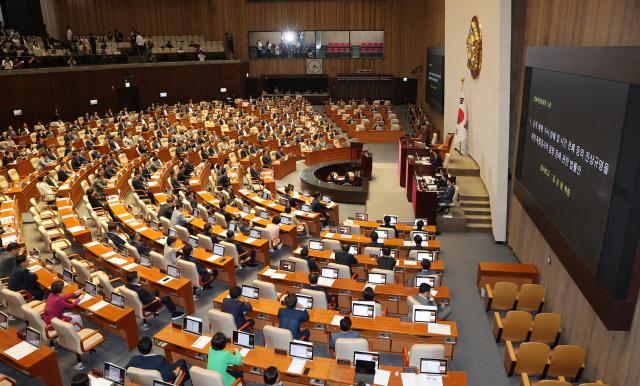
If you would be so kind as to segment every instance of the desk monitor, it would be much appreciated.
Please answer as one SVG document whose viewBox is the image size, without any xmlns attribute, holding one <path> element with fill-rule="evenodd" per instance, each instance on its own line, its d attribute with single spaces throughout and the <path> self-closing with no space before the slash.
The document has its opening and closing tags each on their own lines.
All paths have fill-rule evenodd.
<svg viewBox="0 0 640 386">
<path fill-rule="evenodd" d="M 261 210 L 259 213 L 259 217 L 263 219 L 269 219 L 269 213 L 267 211 Z"/>
<path fill-rule="evenodd" d="M 364 213 L 356 213 L 355 216 L 356 220 L 363 221 L 368 221 L 368 214 Z"/>
<path fill-rule="evenodd" d="M 323 250 L 323 244 L 321 241 L 317 240 L 310 240 L 308 246 L 310 250 L 314 250 L 321 251 Z"/>
<path fill-rule="evenodd" d="M 440 359 L 420 358 L 420 373 L 428 374 L 433 375 L 447 375 L 447 360 Z"/>
<path fill-rule="evenodd" d="M 382 230 L 378 229 L 373 231 L 374 232 L 378 235 L 378 239 L 381 240 L 387 239 L 388 237 L 388 231 L 386 230 Z"/>
<path fill-rule="evenodd" d="M 0 312 L 0 328 L 1 328 L 6 331 L 8 328 L 9 321 L 8 316 L 6 313 Z"/>
<path fill-rule="evenodd" d="M 251 207 L 249 205 L 243 204 L 242 209 L 242 211 L 248 214 L 252 213 L 251 212 Z"/>
<path fill-rule="evenodd" d="M 322 195 L 321 200 L 322 201 L 326 203 L 330 203 L 331 202 L 331 198 L 330 197 L 326 195 Z"/>
<path fill-rule="evenodd" d="M 193 208 L 192 211 L 192 216 L 196 218 L 199 218 L 200 216 L 200 210 L 196 208 Z"/>
<path fill-rule="evenodd" d="M 421 238 L 423 242 L 428 240 L 428 233 L 423 231 L 412 231 L 410 236 L 412 241 L 414 239 L 416 235 L 420 235 Z"/>
<path fill-rule="evenodd" d="M 125 379 L 125 374 L 126 370 L 124 368 L 120 367 L 108 362 L 104 362 L 104 367 L 103 378 L 114 383 L 118 385 L 124 385 Z"/>
<path fill-rule="evenodd" d="M 428 223 L 428 219 L 426 218 L 418 218 L 414 219 L 414 226 L 417 226 L 417 223 L 420 221 L 422 221 L 425 227 L 426 227 Z"/>
<path fill-rule="evenodd" d="M 311 208 L 311 206 L 307 204 L 302 204 L 301 206 L 301 210 L 308 213 L 312 211 Z"/>
<path fill-rule="evenodd" d="M 416 260 L 418 261 L 427 260 L 433 262 L 434 258 L 434 256 L 433 252 L 429 251 L 418 251 L 416 255 Z"/>
<path fill-rule="evenodd" d="M 338 269 L 334 268 L 324 267 L 321 271 L 321 277 L 332 279 L 337 279 L 338 277 L 338 273 L 339 273 Z"/>
<path fill-rule="evenodd" d="M 372 362 L 375 364 L 375 368 L 377 369 L 379 364 L 379 360 L 380 354 L 377 352 L 355 351 L 354 352 L 353 362 L 354 367 L 356 365 L 358 361 L 367 361 Z"/>
<path fill-rule="evenodd" d="M 349 248 L 348 253 L 353 255 L 357 255 L 358 253 L 358 246 L 356 245 L 350 245 Z"/>
<path fill-rule="evenodd" d="M 216 222 L 216 220 L 214 216 L 209 215 L 207 218 L 207 222 L 212 225 L 214 225 Z"/>
<path fill-rule="evenodd" d="M 213 254 L 217 256 L 224 256 L 225 250 L 225 246 L 221 244 L 215 244 L 213 247 Z"/>
<path fill-rule="evenodd" d="M 110 303 L 122 309 L 124 309 L 125 305 L 125 299 L 124 295 L 119 294 L 115 292 L 111 293 Z"/>
<path fill-rule="evenodd" d="M 270 194 L 265 190 L 263 190 L 262 193 L 262 199 L 265 200 L 269 200 L 270 198 Z"/>
<path fill-rule="evenodd" d="M 70 283 L 74 282 L 73 281 L 73 272 L 67 269 L 63 269 L 62 278 L 65 282 Z"/>
<path fill-rule="evenodd" d="M 41 334 L 36 330 L 30 327 L 27 327 L 25 333 L 25 341 L 30 344 L 37 348 L 40 346 L 41 340 Z"/>
<path fill-rule="evenodd" d="M 150 257 L 144 255 L 140 255 L 140 265 L 149 268 L 152 266 L 152 262 Z"/>
<path fill-rule="evenodd" d="M 228 226 L 228 230 L 230 230 L 234 232 L 234 233 L 236 232 L 236 228 L 237 228 L 235 223 L 229 223 Z"/>
<path fill-rule="evenodd" d="M 45 260 L 45 264 L 48 269 L 53 270 L 53 268 L 55 265 L 55 261 L 53 259 L 47 258 Z"/>
<path fill-rule="evenodd" d="M 96 295 L 97 297 L 97 285 L 93 283 L 90 281 L 86 280 L 84 283 L 84 287 L 83 290 L 88 294 L 95 297 Z"/>
<path fill-rule="evenodd" d="M 289 206 L 289 202 L 287 198 L 283 197 L 280 197 L 278 200 L 279 204 L 285 207 Z"/>
<path fill-rule="evenodd" d="M 437 319 L 437 306 L 419 305 L 413 305 L 412 320 L 415 323 L 435 323 Z"/>
<path fill-rule="evenodd" d="M 167 274 L 172 277 L 175 278 L 180 278 L 180 269 L 178 266 L 169 264 L 168 266 L 167 264 Z"/>
<path fill-rule="evenodd" d="M 255 347 L 255 334 L 248 333 L 243 331 L 233 330 L 233 343 L 234 345 L 252 349 Z"/>
<path fill-rule="evenodd" d="M 351 312 L 353 316 L 359 317 L 374 318 L 375 312 L 375 301 L 352 301 L 351 308 Z"/>
<path fill-rule="evenodd" d="M 289 351 L 289 355 L 296 358 L 307 360 L 313 360 L 313 344 L 311 343 L 297 340 L 293 340 L 295 341 L 290 342 Z"/>
<path fill-rule="evenodd" d="M 281 259 L 279 266 L 280 270 L 288 272 L 295 272 L 295 266 L 296 266 L 295 262 L 288 260 L 283 259 L 282 261 Z"/>
<path fill-rule="evenodd" d="M 149 223 L 150 228 L 155 231 L 158 231 L 159 227 L 158 221 L 152 220 Z"/>
<path fill-rule="evenodd" d="M 242 290 L 241 295 L 248 298 L 255 299 L 259 298 L 259 288 L 257 287 L 250 286 L 246 285 L 242 285 Z"/>
<path fill-rule="evenodd" d="M 389 224 L 392 225 L 396 225 L 398 220 L 398 216 L 397 215 L 393 215 L 385 214 L 383 217 L 389 216 L 390 220 Z"/>
<path fill-rule="evenodd" d="M 168 236 L 171 237 L 177 237 L 177 232 L 174 228 L 170 228 L 168 232 Z"/>
<path fill-rule="evenodd" d="M 199 243 L 198 240 L 197 236 L 190 235 L 188 239 L 188 244 L 192 246 L 194 248 L 198 248 Z"/>
<path fill-rule="evenodd" d="M 249 236 L 257 240 L 261 239 L 262 235 L 261 236 L 261 231 L 260 231 L 256 229 L 251 229 L 249 233 Z"/>
<path fill-rule="evenodd" d="M 286 216 L 282 216 L 281 219 L 281 224 L 286 225 L 291 225 L 291 218 Z"/>
<path fill-rule="evenodd" d="M 340 225 L 342 226 L 338 226 L 337 230 L 339 234 L 346 235 L 350 235 L 351 233 L 351 227 L 349 226 L 344 226 Z"/>
<path fill-rule="evenodd" d="M 167 92 L 160 92 L 160 97 L 162 98 L 166 98 L 167 96 Z"/>
<path fill-rule="evenodd" d="M 432 287 L 432 288 L 436 286 L 437 276 L 438 275 L 431 275 L 417 274 L 415 277 L 415 286 L 418 287 L 423 283 L 426 283 Z"/>
<path fill-rule="evenodd" d="M 382 273 L 369 273 L 368 275 L 367 282 L 373 284 L 386 284 L 386 274 Z"/>
<path fill-rule="evenodd" d="M 306 309 L 312 309 L 313 307 L 313 297 L 307 295 L 297 294 L 296 295 L 298 304 Z"/>
<path fill-rule="evenodd" d="M 199 318 L 191 316 L 187 316 L 183 318 L 183 331 L 198 335 L 202 335 L 203 322 L 201 318 Z"/>
</svg>

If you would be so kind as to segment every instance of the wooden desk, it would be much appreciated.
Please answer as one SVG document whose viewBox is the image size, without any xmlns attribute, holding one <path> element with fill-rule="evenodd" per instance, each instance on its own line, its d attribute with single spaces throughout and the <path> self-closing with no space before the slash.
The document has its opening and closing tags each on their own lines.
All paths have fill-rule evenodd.
<svg viewBox="0 0 640 386">
<path fill-rule="evenodd" d="M 407 158 L 406 173 L 405 182 L 406 180 L 406 193 L 407 199 L 411 202 L 413 198 L 414 181 L 413 174 L 434 176 L 434 170 L 433 166 L 429 163 L 425 161 L 416 161 L 415 159 L 411 159 Z"/>
<path fill-rule="evenodd" d="M 493 287 L 498 282 L 511 282 L 516 284 L 519 286 L 523 284 L 531 284 L 538 283 L 538 278 L 539 274 L 536 266 L 532 264 L 517 264 L 486 262 L 479 262 L 477 272 L 477 285 L 478 289 L 484 288 L 486 283 Z"/>
<path fill-rule="evenodd" d="M 351 220 L 352 225 L 358 225 L 364 229 L 376 229 L 384 224 L 374 221 Z M 415 229 L 413 225 L 401 223 L 395 224 L 396 233 L 401 233 L 408 234 Z M 435 225 L 427 225 L 423 230 L 430 234 L 434 234 L 438 231 Z"/>
<path fill-rule="evenodd" d="M 5 191 L 6 195 L 14 196 L 18 203 L 20 212 L 27 212 L 31 204 L 30 199 L 35 197 L 37 202 L 40 195 L 37 188 L 38 178 L 38 174 L 39 173 L 35 172 L 30 175 L 22 179 L 19 184 L 11 187 Z"/>
<path fill-rule="evenodd" d="M 371 238 L 363 235 L 345 235 L 326 230 L 321 233 L 320 238 L 330 239 L 340 241 L 341 243 L 356 244 L 361 244 L 364 246 L 368 246 L 371 242 Z M 411 240 L 406 240 L 399 238 L 390 238 L 384 240 L 384 246 L 394 249 L 399 249 L 401 257 L 406 256 L 408 250 L 415 249 L 415 243 Z M 424 250 L 439 251 L 440 249 L 440 241 L 437 239 L 422 241 L 422 246 Z"/>
<path fill-rule="evenodd" d="M 406 159 L 409 154 L 426 155 L 429 151 L 427 147 L 422 143 L 415 142 L 413 139 L 407 138 L 400 138 L 398 142 L 398 172 L 399 182 L 401 187 L 406 187 Z"/>
<path fill-rule="evenodd" d="M 437 214 L 437 190 L 421 189 L 417 181 L 416 174 L 413 175 L 411 203 L 412 201 L 414 213 L 415 218 L 426 218 L 429 224 L 436 224 Z"/>
<path fill-rule="evenodd" d="M 10 242 L 14 241 L 21 245 L 24 245 L 23 231 L 23 227 L 19 202 L 14 198 L 0 202 L 0 221 L 6 232 L 2 236 L 2 244 L 6 247 Z"/>
<path fill-rule="evenodd" d="M 43 344 L 35 351 L 19 360 L 15 360 L 6 354 L 5 351 L 19 343 L 24 341 L 17 336 L 17 331 L 10 327 L 6 331 L 0 328 L 0 361 L 9 366 L 15 369 L 21 373 L 33 378 L 39 378 L 44 386 L 63 386 L 56 353 L 53 349 Z"/>
<path fill-rule="evenodd" d="M 133 259 L 120 255 L 110 247 L 96 242 L 92 242 L 83 245 L 85 252 L 85 256 L 91 259 L 96 264 L 126 280 L 125 276 L 127 272 L 134 271 L 138 272 L 141 284 L 151 290 L 157 290 L 161 293 L 170 296 L 175 303 L 183 307 L 186 313 L 190 315 L 195 312 L 195 307 L 193 299 L 192 283 L 186 278 L 173 279 L 163 284 L 158 281 L 167 276 L 155 267 L 147 268 L 140 265 L 137 265 L 127 270 L 124 269 L 127 265 L 133 263 Z M 115 264 L 109 260 L 116 257 L 122 259 L 127 260 L 127 264 Z M 114 254 L 107 257 L 103 255 L 114 251 Z"/>
<path fill-rule="evenodd" d="M 92 241 L 92 235 L 91 231 L 82 220 L 78 217 L 73 207 L 73 202 L 68 198 L 58 198 L 56 202 L 59 216 L 63 225 L 67 232 L 71 234 L 75 241 L 82 244 L 87 243 Z"/>
<path fill-rule="evenodd" d="M 82 197 L 85 193 L 80 183 L 84 180 L 88 180 L 89 175 L 95 172 L 102 162 L 97 161 L 90 164 L 85 165 L 80 169 L 72 174 L 64 183 L 60 185 L 56 195 L 59 197 L 68 197 L 75 204 L 79 203 Z"/>
<path fill-rule="evenodd" d="M 333 201 L 328 203 L 320 201 L 321 205 L 325 208 L 330 220 L 335 223 L 340 223 L 339 204 Z M 293 191 L 291 197 L 295 199 L 298 203 L 302 203 L 310 205 L 313 199 L 312 197 L 306 196 L 298 192 Z M 277 188 L 278 194 L 283 195 L 285 194 L 284 186 Z"/>
<path fill-rule="evenodd" d="M 432 343 L 445 345 L 445 355 L 449 358 L 453 357 L 458 335 L 457 324 L 452 321 L 441 321 L 437 323 L 450 325 L 452 335 L 441 335 L 428 332 L 426 324 L 401 321 L 399 318 L 380 316 L 375 318 L 352 317 L 352 329 L 361 331 L 361 336 L 368 339 L 373 351 L 377 351 L 393 353 L 401 353 L 404 347 L 408 349 L 415 343 Z M 343 316 L 340 312 L 336 310 L 310 309 L 309 314 L 309 321 L 303 323 L 302 328 L 309 328 L 311 333 L 310 340 L 316 342 L 328 344 L 331 332 L 339 331 L 339 325 L 332 325 L 333 316 Z M 256 323 L 255 328 L 261 329 L 266 325 L 278 325 L 277 311 L 282 307 L 278 300 L 264 299 L 249 299 L 253 309 L 249 313 L 254 319 Z M 213 300 L 217 309 L 222 309 L 222 303 L 229 291 L 225 291 Z"/>
<path fill-rule="evenodd" d="M 405 134 L 403 130 L 371 130 L 359 131 L 355 130 L 348 135 L 360 143 L 394 143 L 397 141 Z"/>
<path fill-rule="evenodd" d="M 290 173 L 295 171 L 297 167 L 296 160 L 294 157 L 287 157 L 287 159 L 281 159 L 272 163 L 272 167 L 274 171 L 275 175 L 275 179 L 281 179 Z"/>
<path fill-rule="evenodd" d="M 305 164 L 308 166 L 318 163 L 323 162 L 335 160 L 346 160 L 351 159 L 351 148 L 348 146 L 345 147 L 321 149 L 323 150 L 304 151 L 302 152 L 305 158 Z"/>
<path fill-rule="evenodd" d="M 350 365 L 338 364 L 335 359 L 316 356 L 312 361 L 307 362 L 308 374 L 304 375 L 292 375 L 286 373 L 292 359 L 287 355 L 276 354 L 273 349 L 262 346 L 255 346 L 243 359 L 243 365 L 236 367 L 242 371 L 244 380 L 258 384 L 263 384 L 262 372 L 271 365 L 278 367 L 284 385 L 307 386 L 312 379 L 321 380 L 332 385 L 353 385 L 355 377 L 355 368 Z M 206 368 L 209 346 L 199 349 L 191 346 L 199 337 L 169 325 L 154 335 L 154 342 L 164 349 L 165 357 L 170 361 L 182 358 L 191 364 Z M 450 371 L 443 381 L 443 386 L 467 386 L 467 378 L 465 372 Z M 388 385 L 393 386 L 402 386 L 400 374 L 403 368 L 381 365 L 381 368 L 392 373 Z M 228 345 L 227 349 L 232 349 L 233 345 Z M 205 336 L 211 336 L 210 332 L 205 334 Z M 398 376 L 394 375 L 398 371 Z"/>
<path fill-rule="evenodd" d="M 409 314 L 409 308 L 406 301 L 408 296 L 417 296 L 418 290 L 411 282 L 412 286 L 405 286 L 402 284 L 388 284 L 375 286 L 376 298 L 382 305 L 386 309 L 388 314 L 396 316 L 404 316 Z M 338 307 L 344 311 L 350 311 L 351 301 L 361 299 L 364 288 L 368 286 L 367 283 L 358 281 L 353 279 L 336 279 L 331 287 L 327 287 L 329 293 L 338 296 Z M 303 272 L 292 272 L 276 271 L 287 275 L 284 279 L 274 279 L 270 276 L 265 275 L 265 271 L 270 267 L 265 267 L 258 274 L 258 279 L 270 282 L 275 284 L 280 292 L 298 293 L 303 287 L 309 284 L 308 274 Z M 437 292 L 435 298 L 439 303 L 450 304 L 450 292 L 448 287 L 444 286 L 438 286 L 434 288 Z"/>
<path fill-rule="evenodd" d="M 139 338 L 136 317 L 132 308 L 126 307 L 123 309 L 110 304 L 94 312 L 90 310 L 90 307 L 102 300 L 102 296 L 98 295 L 93 298 L 81 303 L 76 306 L 83 318 L 87 318 L 102 328 L 110 331 L 120 336 L 126 340 L 129 351 L 133 350 L 137 346 Z M 34 271 L 38 277 L 38 283 L 49 292 L 52 284 L 54 280 L 59 279 L 58 275 L 44 268 Z M 62 293 L 66 294 L 78 291 L 79 285 L 74 283 L 65 285 Z"/>
</svg>

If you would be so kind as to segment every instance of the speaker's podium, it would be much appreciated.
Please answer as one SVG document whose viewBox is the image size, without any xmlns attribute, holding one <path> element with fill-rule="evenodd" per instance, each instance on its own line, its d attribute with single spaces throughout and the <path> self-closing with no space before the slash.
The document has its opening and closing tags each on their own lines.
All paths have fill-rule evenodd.
<svg viewBox="0 0 640 386">
<path fill-rule="evenodd" d="M 355 142 L 351 142 L 351 159 L 355 160 L 358 159 L 360 160 L 360 177 L 370 179 L 372 174 L 372 154 L 367 151 L 363 151 L 363 143 L 357 142 L 353 141 Z"/>
</svg>

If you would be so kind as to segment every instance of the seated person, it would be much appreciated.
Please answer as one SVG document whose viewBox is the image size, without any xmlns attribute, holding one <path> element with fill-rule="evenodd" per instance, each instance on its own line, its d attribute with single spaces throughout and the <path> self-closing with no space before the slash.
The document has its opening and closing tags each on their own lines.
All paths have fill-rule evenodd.
<svg viewBox="0 0 640 386">
<path fill-rule="evenodd" d="M 177 251 L 175 248 L 175 244 L 177 240 L 177 238 L 173 236 L 169 236 L 166 240 L 166 245 L 164 246 L 163 253 L 165 259 L 167 263 L 168 264 L 175 265 L 177 258 Z"/>
<path fill-rule="evenodd" d="M 351 329 L 352 325 L 352 319 L 348 316 L 344 316 L 340 321 L 340 327 L 341 331 L 339 332 L 332 333 L 330 339 L 330 349 L 332 352 L 336 350 L 335 349 L 336 340 L 342 338 L 360 338 L 360 333 Z"/>
<path fill-rule="evenodd" d="M 213 225 L 207 222 L 203 226 L 203 231 L 201 235 L 209 237 L 211 239 L 211 243 L 214 245 L 219 242 L 219 241 L 216 235 L 211 230 L 212 226 Z"/>
<path fill-rule="evenodd" d="M 171 314 L 173 320 L 179 319 L 186 314 L 182 311 L 178 311 L 173 302 L 169 296 L 158 297 L 157 291 L 150 293 L 139 284 L 139 280 L 138 273 L 134 271 L 126 273 L 126 282 L 127 280 L 126 288 L 136 292 L 142 305 L 144 310 L 150 312 L 158 312 L 164 305 Z"/>
<path fill-rule="evenodd" d="M 107 238 L 112 241 L 117 248 L 119 250 L 120 250 L 124 249 L 127 242 L 118 232 L 117 234 L 117 224 L 114 222 L 110 222 L 108 225 L 108 231 L 106 235 Z"/>
<path fill-rule="evenodd" d="M 332 303 L 332 296 L 328 294 L 327 289 L 328 288 L 318 285 L 319 276 L 317 272 L 313 272 L 308 275 L 309 284 L 305 284 L 304 283 L 303 288 L 322 292 L 325 294 L 327 305 L 333 304 Z"/>
<path fill-rule="evenodd" d="M 353 266 L 358 264 L 358 262 L 354 255 L 350 254 L 349 251 L 350 245 L 346 243 L 342 243 L 341 251 L 335 253 L 335 263 L 345 265 L 350 267 L 350 270 Z"/>
<path fill-rule="evenodd" d="M 435 271 L 432 271 L 430 270 L 431 266 L 431 261 L 427 260 L 428 259 L 424 259 L 421 261 L 421 265 L 422 269 L 418 274 L 427 275 L 434 275 L 439 274 Z"/>
<path fill-rule="evenodd" d="M 17 256 L 15 262 L 16 268 L 11 275 L 8 284 L 9 289 L 16 292 L 22 291 L 26 291 L 36 300 L 43 300 L 45 294 L 37 281 L 38 277 L 35 273 L 31 272 L 27 269 L 29 263 L 26 256 L 22 255 L 23 256 Z"/>
<path fill-rule="evenodd" d="M 298 302 L 295 294 L 287 294 L 283 302 L 286 308 L 280 308 L 278 312 L 279 327 L 291 331 L 294 339 L 301 340 L 309 340 L 310 332 L 308 329 L 300 330 L 300 324 L 309 320 L 309 314 L 306 309 L 297 308 Z"/>
<path fill-rule="evenodd" d="M 79 330 L 82 326 L 82 321 L 81 316 L 70 311 L 80 302 L 80 291 L 72 292 L 62 295 L 61 293 L 66 282 L 57 279 L 51 284 L 50 293 L 46 301 L 43 319 L 48 326 L 51 325 L 51 319 L 56 318 L 77 325 Z M 68 300 L 75 297 L 75 300 L 71 302 Z"/>
<path fill-rule="evenodd" d="M 388 270 L 393 270 L 396 264 L 396 260 L 394 258 L 390 257 L 390 252 L 391 252 L 389 248 L 386 247 L 381 249 L 381 254 L 377 259 L 377 264 L 378 268 Z"/>
<path fill-rule="evenodd" d="M 140 255 L 149 256 L 150 248 L 140 241 L 140 235 L 138 232 L 134 232 L 133 235 L 133 240 L 130 240 L 130 244 L 134 247 L 135 247 L 138 252 Z"/>
<path fill-rule="evenodd" d="M 382 243 L 378 242 L 378 235 L 376 232 L 372 232 L 370 236 L 371 239 L 371 243 L 368 245 L 372 247 L 377 247 L 382 248 L 384 245 L 384 243 Z"/>
<path fill-rule="evenodd" d="M 239 241 L 234 240 L 234 233 L 232 230 L 228 230 L 226 236 L 227 234 L 227 241 L 235 246 L 238 254 L 239 263 L 243 266 L 255 267 L 257 265 L 255 262 L 255 252 L 256 251 L 252 250 L 247 253 L 245 251 L 242 247 Z"/>
<path fill-rule="evenodd" d="M 308 248 L 306 247 L 302 247 L 299 252 L 300 258 L 306 260 L 308 264 L 309 270 L 312 272 L 319 272 L 320 270 L 314 258 L 308 256 L 309 252 Z"/>
<path fill-rule="evenodd" d="M 440 208 L 439 209 L 452 203 L 455 192 L 455 187 L 456 177 L 452 177 L 447 180 L 447 186 L 443 194 L 437 198 L 438 204 Z"/>
<path fill-rule="evenodd" d="M 173 229 L 177 225 L 185 227 L 194 219 L 190 216 L 185 216 L 182 211 L 183 209 L 183 203 L 179 201 L 176 204 L 170 220 L 170 224 Z"/>
<path fill-rule="evenodd" d="M 437 316 L 439 320 L 446 320 L 450 315 L 452 311 L 450 307 L 437 302 L 433 297 L 431 293 L 432 287 L 426 283 L 422 283 L 419 287 L 419 291 L 417 296 L 413 298 L 423 305 L 432 306 L 437 306 Z"/>
<path fill-rule="evenodd" d="M 396 230 L 396 227 L 390 223 L 391 221 L 391 217 L 387 215 L 385 215 L 383 219 L 383 224 L 382 226 L 386 228 L 390 228 Z"/>
<path fill-rule="evenodd" d="M 424 229 L 425 225 L 424 221 L 422 220 L 418 220 L 416 223 L 415 227 L 414 229 L 418 231 L 425 231 L 426 233 L 426 229 Z"/>
<path fill-rule="evenodd" d="M 217 275 L 217 271 L 213 271 L 213 272 L 206 268 L 202 262 L 192 256 L 193 248 L 191 245 L 188 244 L 183 246 L 181 259 L 195 264 L 198 274 L 200 277 L 200 284 L 205 288 L 211 288 L 210 283 L 214 280 Z"/>
<path fill-rule="evenodd" d="M 415 247 L 420 249 L 425 248 L 429 245 L 425 244 L 427 243 L 423 244 L 423 240 L 421 235 L 418 234 L 414 236 L 413 240 L 415 244 Z"/>
<path fill-rule="evenodd" d="M 273 248 L 277 248 L 277 249 L 281 248 L 280 230 L 280 226 L 279 225 L 281 221 L 280 216 L 276 215 L 272 219 L 271 223 L 268 223 L 265 228 L 269 234 L 271 238 Z"/>
<path fill-rule="evenodd" d="M 225 386 L 232 386 L 236 379 L 242 377 L 242 373 L 234 370 L 228 370 L 229 366 L 238 366 L 242 364 L 242 357 L 238 349 L 234 347 L 233 351 L 225 350 L 227 343 L 227 339 L 223 332 L 218 332 L 211 338 L 211 348 L 209 349 L 208 356 L 207 369 L 222 375 Z"/>
<path fill-rule="evenodd" d="M 274 366 L 270 366 L 264 371 L 263 376 L 263 380 L 266 385 L 277 385 L 281 384 L 280 381 L 280 374 L 278 369 Z"/>
<path fill-rule="evenodd" d="M 245 313 L 252 311 L 252 305 L 248 302 L 244 302 L 238 299 L 241 295 L 242 291 L 240 287 L 236 286 L 230 288 L 228 297 L 223 300 L 223 311 L 228 313 L 233 316 L 237 328 L 239 329 L 246 324 L 249 323 L 245 330 L 251 330 L 256 322 L 252 319 L 246 318 Z"/>
<path fill-rule="evenodd" d="M 368 286 L 364 288 L 363 293 L 363 297 L 358 300 L 363 301 L 373 301 L 378 304 L 381 304 L 376 300 L 375 299 L 375 293 L 373 288 Z"/>
<path fill-rule="evenodd" d="M 151 353 L 153 348 L 153 340 L 149 337 L 145 336 L 140 339 L 137 347 L 140 355 L 136 355 L 130 358 L 129 362 L 126 364 L 125 369 L 129 369 L 131 367 L 148 370 L 157 370 L 161 375 L 163 381 L 173 383 L 176 379 L 180 369 L 185 374 L 184 381 L 180 384 L 185 384 L 185 381 L 189 379 L 189 374 L 186 361 L 183 359 L 178 360 L 173 363 L 169 363 L 163 355 Z"/>
</svg>

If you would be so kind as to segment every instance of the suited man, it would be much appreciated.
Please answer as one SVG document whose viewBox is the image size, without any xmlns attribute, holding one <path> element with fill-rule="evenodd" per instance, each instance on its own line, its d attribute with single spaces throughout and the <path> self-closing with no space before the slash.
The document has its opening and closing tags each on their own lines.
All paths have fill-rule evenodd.
<svg viewBox="0 0 640 386">
<path fill-rule="evenodd" d="M 382 226 L 386 228 L 390 228 L 396 230 L 395 225 L 392 225 L 391 222 L 391 217 L 387 215 L 385 215 L 383 219 L 384 224 Z"/>
<path fill-rule="evenodd" d="M 322 286 L 318 285 L 319 276 L 317 272 L 313 272 L 308 275 L 309 284 L 305 284 L 304 283 L 303 288 L 322 292 L 325 294 L 327 304 L 331 304 L 331 296 L 327 293 L 327 288 Z"/>
<path fill-rule="evenodd" d="M 450 307 L 436 302 L 431 293 L 432 287 L 426 283 L 422 283 L 419 287 L 419 292 L 417 296 L 414 296 L 414 299 L 418 301 L 420 304 L 430 306 L 437 306 L 437 316 L 438 320 L 446 320 L 450 315 L 452 311 Z"/>
<path fill-rule="evenodd" d="M 260 173 L 257 169 L 255 163 L 256 162 L 252 162 L 249 169 L 250 177 L 253 179 L 260 179 Z"/>
<path fill-rule="evenodd" d="M 173 202 L 173 198 L 169 198 L 165 203 L 161 204 L 159 209 L 158 212 L 158 218 L 163 217 L 164 217 L 170 220 L 172 216 L 174 209 Z"/>
<path fill-rule="evenodd" d="M 251 329 L 255 325 L 255 321 L 252 319 L 246 318 L 245 313 L 252 311 L 252 305 L 248 302 L 244 302 L 238 299 L 241 295 L 241 287 L 235 286 L 229 289 L 229 297 L 223 300 L 223 311 L 228 313 L 233 316 L 237 328 L 239 329 L 247 323 L 250 325 L 244 328 L 247 329 Z"/>
<path fill-rule="evenodd" d="M 124 239 L 117 233 L 117 227 L 116 223 L 112 222 L 111 221 L 108 225 L 108 227 L 107 238 L 112 241 L 119 250 L 125 249 L 125 245 L 128 241 Z"/>
<path fill-rule="evenodd" d="M 35 273 L 30 272 L 27 268 L 28 262 L 25 255 L 16 257 L 16 268 L 10 277 L 8 284 L 9 289 L 16 292 L 24 290 L 29 292 L 35 300 L 44 300 L 44 292 L 37 281 L 38 277 Z"/>
<path fill-rule="evenodd" d="M 431 150 L 430 155 L 431 164 L 433 165 L 434 170 L 436 170 L 441 167 L 442 167 L 442 159 L 439 154 L 440 153 L 433 151 L 435 150 Z"/>
<path fill-rule="evenodd" d="M 116 152 L 120 150 L 120 145 L 112 138 L 111 137 L 108 141 L 109 147 L 111 151 Z"/>
<path fill-rule="evenodd" d="M 315 259 L 309 257 L 308 255 L 309 251 L 307 247 L 302 247 L 299 253 L 300 257 L 301 258 L 307 261 L 308 266 L 310 271 L 315 272 L 319 272 L 320 270 L 315 260 Z"/>
<path fill-rule="evenodd" d="M 382 254 L 377 258 L 377 262 L 378 268 L 388 270 L 393 270 L 396 264 L 396 260 L 388 255 L 390 255 L 390 249 L 388 248 L 382 248 Z"/>
<path fill-rule="evenodd" d="M 358 262 L 354 255 L 348 253 L 349 249 L 349 245 L 347 243 L 343 243 L 341 251 L 335 253 L 335 263 L 349 266 L 351 269 L 353 266 L 358 264 Z"/>
<path fill-rule="evenodd" d="M 337 339 L 345 338 L 349 338 L 353 339 L 356 338 L 360 338 L 359 332 L 351 329 L 352 323 L 350 316 L 344 316 L 340 321 L 340 327 L 341 331 L 339 332 L 332 333 L 330 339 L 330 350 L 333 351 L 335 350 L 335 346 Z"/>
<path fill-rule="evenodd" d="M 455 194 L 455 187 L 456 177 L 452 176 L 447 181 L 447 187 L 444 192 L 439 198 L 438 196 L 438 203 L 440 207 L 442 207 L 448 204 L 452 204 L 453 198 Z"/>
<path fill-rule="evenodd" d="M 54 188 L 57 189 L 58 187 L 58 182 L 56 178 L 56 171 L 54 170 L 50 170 L 47 176 L 44 181 L 49 185 Z"/>
<path fill-rule="evenodd" d="M 261 158 L 261 161 L 264 166 L 268 166 L 272 165 L 273 162 L 270 156 L 269 152 L 270 148 L 266 148 L 264 153 Z"/>
<path fill-rule="evenodd" d="M 170 364 L 164 356 L 157 354 L 152 354 L 153 342 L 150 337 L 145 336 L 141 338 L 138 344 L 138 350 L 141 354 L 131 357 L 125 368 L 129 369 L 130 367 L 148 370 L 157 370 L 161 375 L 163 381 L 173 383 L 177 378 L 176 370 L 181 369 L 185 374 L 184 381 L 190 378 L 186 361 L 182 359 Z"/>
<path fill-rule="evenodd" d="M 182 249 L 182 254 L 181 259 L 195 264 L 198 273 L 200 277 L 201 282 L 200 284 L 205 288 L 211 288 L 210 284 L 213 279 L 217 276 L 217 271 L 211 271 L 204 266 L 204 264 L 197 259 L 193 255 L 192 257 L 193 247 L 187 243 Z"/>
<path fill-rule="evenodd" d="M 311 332 L 307 329 L 301 330 L 300 328 L 301 324 L 309 320 L 309 314 L 306 309 L 300 309 L 296 308 L 297 304 L 297 298 L 295 294 L 292 293 L 287 295 L 283 302 L 285 308 L 279 309 L 278 313 L 279 327 L 291 331 L 294 339 L 301 340 L 308 340 Z"/>
<path fill-rule="evenodd" d="M 312 200 L 311 204 L 311 208 L 313 212 L 321 213 L 323 216 L 323 227 L 327 226 L 328 222 L 328 216 L 323 205 L 320 202 L 318 198 L 320 195 L 319 193 L 315 193 Z"/>
<path fill-rule="evenodd" d="M 172 319 L 176 320 L 184 316 L 186 314 L 182 311 L 178 311 L 172 300 L 169 296 L 164 296 L 160 299 L 157 295 L 157 291 L 149 292 L 140 285 L 137 271 L 133 271 L 126 274 L 126 282 L 127 280 L 126 288 L 135 292 L 138 296 L 140 301 L 143 305 L 144 311 L 155 312 L 161 310 L 164 305 L 171 314 Z"/>
<path fill-rule="evenodd" d="M 291 187 L 287 186 L 286 188 L 285 186 L 285 193 L 282 197 L 286 198 L 289 204 L 289 206 L 294 207 L 295 207 L 297 203 L 295 199 L 293 198 L 291 194 L 293 189 Z"/>
</svg>

